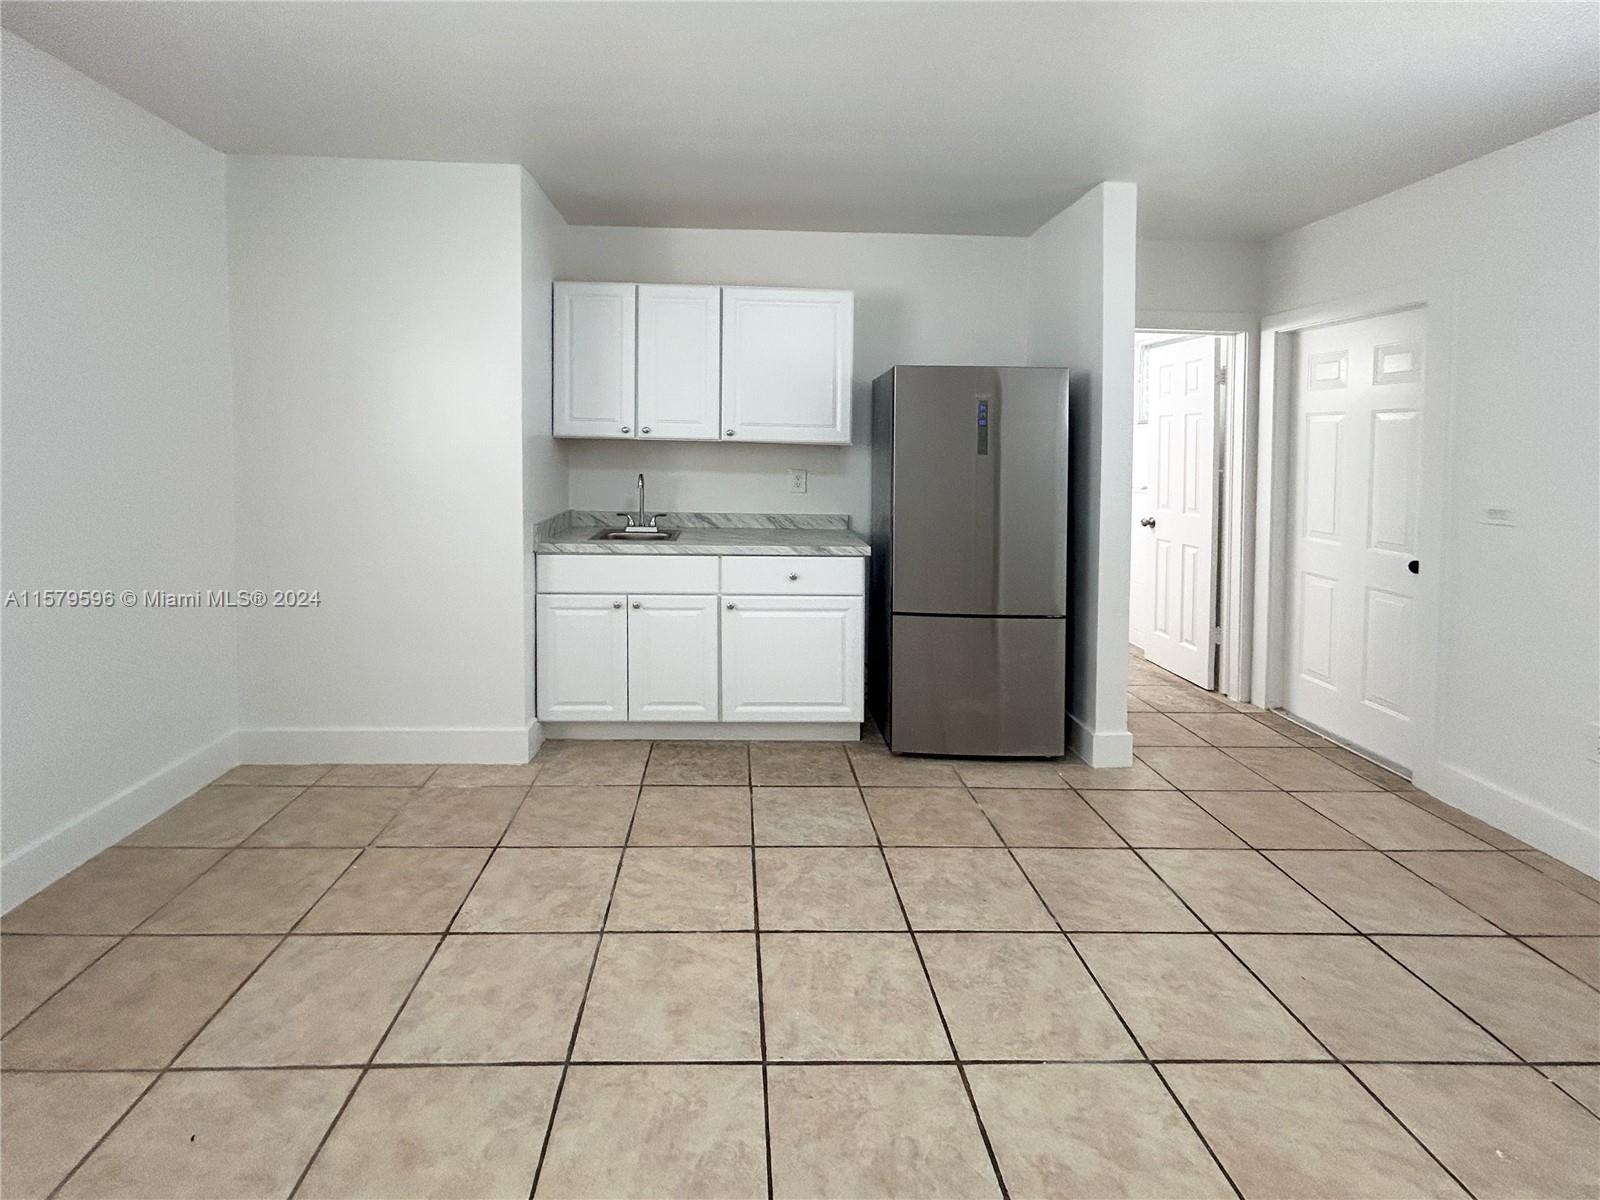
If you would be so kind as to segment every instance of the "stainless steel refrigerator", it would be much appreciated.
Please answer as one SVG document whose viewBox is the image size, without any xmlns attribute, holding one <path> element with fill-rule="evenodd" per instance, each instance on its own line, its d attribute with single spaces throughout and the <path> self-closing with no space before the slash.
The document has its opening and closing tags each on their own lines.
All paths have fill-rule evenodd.
<svg viewBox="0 0 1600 1200">
<path fill-rule="evenodd" d="M 873 383 L 872 503 L 868 702 L 891 750 L 895 752 L 971 756 L 1049 756 L 1063 753 L 1066 745 L 1068 372 L 1057 368 L 898 366 Z"/>
</svg>

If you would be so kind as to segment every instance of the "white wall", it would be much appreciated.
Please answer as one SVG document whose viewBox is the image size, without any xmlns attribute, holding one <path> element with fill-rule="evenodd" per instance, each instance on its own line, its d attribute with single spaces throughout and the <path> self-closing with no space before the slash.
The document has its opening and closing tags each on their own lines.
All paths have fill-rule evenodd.
<svg viewBox="0 0 1600 1200">
<path fill-rule="evenodd" d="M 522 364 L 523 511 L 524 546 L 531 544 L 533 527 L 539 522 L 568 508 L 569 476 L 566 441 L 555 439 L 552 432 L 552 284 L 558 276 L 557 261 L 565 222 L 536 182 L 525 172 L 521 172 Z M 542 740 L 537 728 L 535 690 L 535 596 L 534 559 L 530 552 L 523 559 L 523 632 L 524 710 L 529 729 L 529 753 L 535 752 Z"/>
<path fill-rule="evenodd" d="M 1442 572 L 1436 762 L 1418 764 L 1418 782 L 1447 800 L 1587 869 L 1600 871 L 1600 785 L 1594 760 L 1600 677 L 1600 524 L 1597 520 L 1597 397 L 1600 393 L 1600 230 L 1597 226 L 1600 118 L 1590 116 L 1280 237 L 1268 246 L 1265 309 L 1271 314 L 1384 290 L 1399 299 L 1445 295 L 1454 314 L 1450 336 L 1429 336 L 1430 370 L 1449 372 L 1448 410 L 1427 417 L 1448 422 L 1449 457 L 1443 546 L 1428 567 Z M 1480 511 L 1491 504 L 1514 510 L 1514 528 L 1481 525 Z"/>
<path fill-rule="evenodd" d="M 7 33 L 3 33 L 3 378 L 4 589 L 199 589 L 229 587 L 233 577 L 233 496 L 223 156 Z M 228 610 L 155 610 L 121 607 L 73 611 L 6 608 L 3 614 L 3 904 L 13 904 L 233 765 L 236 704 L 234 621 Z"/>
<path fill-rule="evenodd" d="M 856 293 L 852 446 L 836 447 L 582 441 L 570 442 L 571 504 L 578 509 L 623 510 L 633 503 L 636 472 L 645 470 L 651 509 L 847 513 L 859 529 L 869 523 L 870 382 L 893 364 L 1022 363 L 1026 354 L 1026 241 L 1020 238 L 601 227 L 571 227 L 566 230 L 561 276 L 567 279 L 849 288 Z M 793 466 L 810 472 L 808 495 L 790 495 L 786 471 Z"/>
<path fill-rule="evenodd" d="M 1126 705 L 1132 468 L 1136 190 L 1132 183 L 1104 182 L 1028 238 L 1030 315 L 1028 355 L 1035 365 L 1069 365 L 1074 371 L 1070 392 L 1070 521 L 1069 592 L 1073 604 L 1068 703 L 1073 749 L 1094 766 L 1128 765 L 1133 760 Z"/>
<path fill-rule="evenodd" d="M 523 392 L 523 172 L 516 166 L 243 156 L 228 160 L 228 198 L 237 433 L 239 576 L 243 586 L 319 589 L 319 609 L 250 611 L 240 618 L 241 746 L 246 760 L 524 760 L 527 748 Z"/>
<path fill-rule="evenodd" d="M 1260 244 L 1231 242 L 1140 239 L 1137 246 L 1136 321 L 1139 328 L 1236 328 L 1259 316 L 1262 295 L 1265 247 Z"/>
</svg>

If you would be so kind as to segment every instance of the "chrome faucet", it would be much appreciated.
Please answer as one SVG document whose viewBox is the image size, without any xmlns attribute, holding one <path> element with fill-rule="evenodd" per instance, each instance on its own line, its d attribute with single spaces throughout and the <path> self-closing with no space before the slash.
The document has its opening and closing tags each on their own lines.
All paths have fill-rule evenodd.
<svg viewBox="0 0 1600 1200">
<path fill-rule="evenodd" d="M 656 517 L 652 516 L 647 519 L 645 508 L 645 479 L 644 474 L 640 473 L 637 478 L 637 512 L 618 513 L 628 519 L 628 529 L 654 529 L 656 525 Z"/>
</svg>

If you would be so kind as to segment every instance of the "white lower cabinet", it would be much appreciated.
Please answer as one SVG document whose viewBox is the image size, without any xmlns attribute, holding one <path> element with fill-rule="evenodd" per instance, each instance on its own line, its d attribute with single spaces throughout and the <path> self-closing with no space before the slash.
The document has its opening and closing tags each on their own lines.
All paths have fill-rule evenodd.
<svg viewBox="0 0 1600 1200">
<path fill-rule="evenodd" d="M 864 599 L 859 596 L 733 596 L 722 597 L 721 628 L 721 711 L 723 720 L 759 722 L 860 721 L 863 714 L 864 652 Z"/>
<path fill-rule="evenodd" d="M 536 567 L 536 677 L 538 717 L 556 723 L 631 722 L 840 724 L 862 720 L 864 703 L 864 560 L 805 556 L 702 557 L 682 556 L 540 555 Z"/>
<path fill-rule="evenodd" d="M 536 597 L 536 681 L 539 717 L 551 721 L 622 721 L 628 719 L 629 623 L 625 595 L 541 594 Z"/>
<path fill-rule="evenodd" d="M 713 595 L 631 595 L 627 615 L 627 715 L 633 721 L 714 721 L 718 719 L 718 636 L 717 597 Z"/>
</svg>

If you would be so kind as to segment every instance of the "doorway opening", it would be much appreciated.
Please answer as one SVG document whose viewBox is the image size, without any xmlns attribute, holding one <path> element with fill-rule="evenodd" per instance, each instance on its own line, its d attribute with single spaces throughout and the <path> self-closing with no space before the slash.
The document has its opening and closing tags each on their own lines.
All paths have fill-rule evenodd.
<svg viewBox="0 0 1600 1200">
<path fill-rule="evenodd" d="M 1242 479 L 1247 339 L 1245 333 L 1150 329 L 1136 331 L 1129 631 L 1131 644 L 1147 661 L 1201 688 L 1242 698 L 1245 678 L 1241 656 L 1243 604 L 1247 589 L 1242 569 L 1230 569 L 1230 559 L 1237 559 L 1246 508 Z"/>
</svg>

